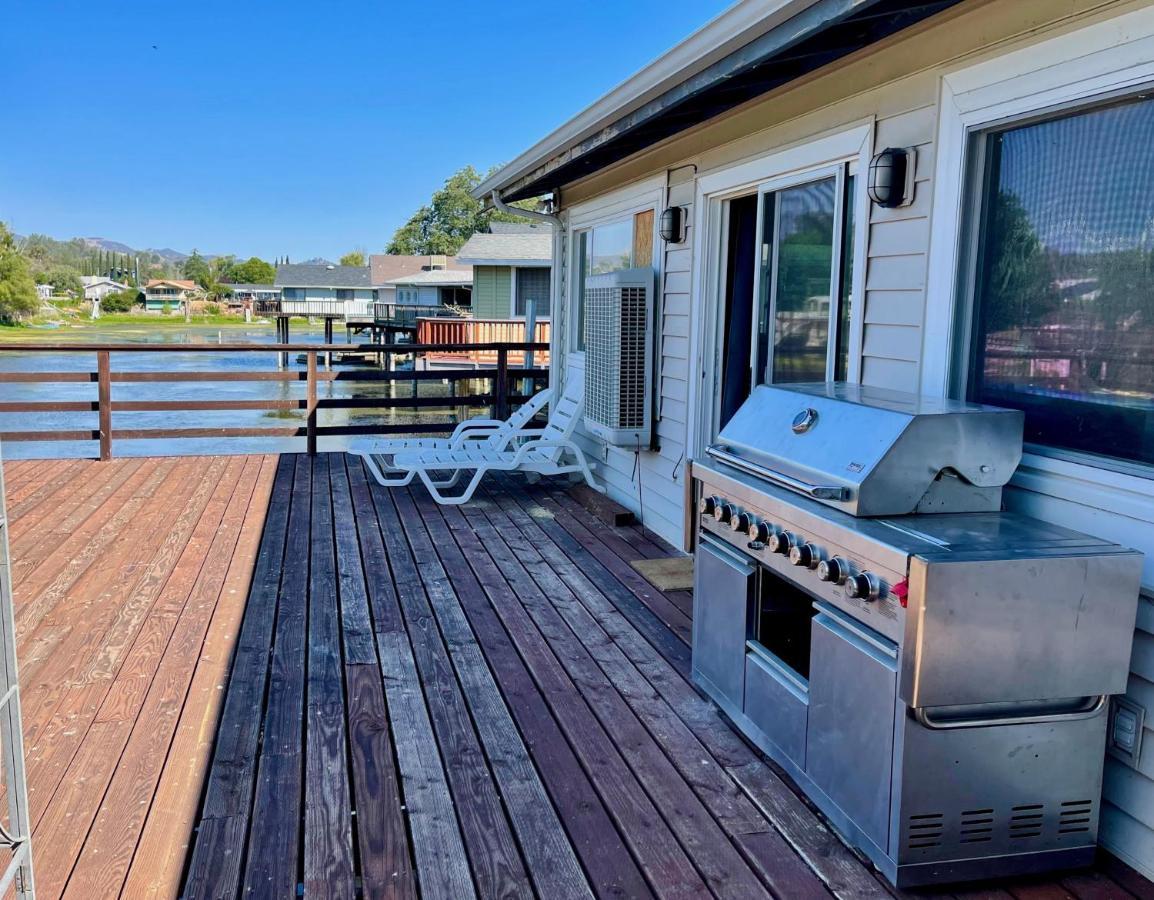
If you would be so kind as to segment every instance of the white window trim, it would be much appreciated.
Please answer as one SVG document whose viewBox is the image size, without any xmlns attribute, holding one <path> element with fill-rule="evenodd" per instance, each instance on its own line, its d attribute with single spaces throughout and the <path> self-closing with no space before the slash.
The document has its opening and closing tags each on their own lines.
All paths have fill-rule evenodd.
<svg viewBox="0 0 1154 900">
<path fill-rule="evenodd" d="M 1154 82 L 1154 9 L 1139 9 L 944 75 L 942 80 L 934 184 L 920 384 L 922 393 L 945 397 L 955 390 L 951 382 L 960 334 L 955 334 L 960 317 L 961 283 L 970 261 L 962 256 L 967 193 L 967 146 L 970 133 L 1008 120 L 1121 93 Z M 1089 506 L 1132 515 L 1144 521 L 1154 522 L 1154 477 L 1137 474 L 1138 467 L 1093 460 L 1090 456 L 1058 449 L 1044 453 L 1027 452 L 1011 483 L 1024 489 L 1068 499 Z"/>
<path fill-rule="evenodd" d="M 696 185 L 694 221 L 692 307 L 695 311 L 690 327 L 689 384 L 687 394 L 687 435 L 690 457 L 700 457 L 713 437 L 714 412 L 719 394 L 714 360 L 717 343 L 717 316 L 721 295 L 720 274 L 723 201 L 755 192 L 770 183 L 796 183 L 810 173 L 816 173 L 857 160 L 859 181 L 855 210 L 854 258 L 851 294 L 854 300 L 851 310 L 848 380 L 859 381 L 864 317 L 864 274 L 869 218 L 864 179 L 872 153 L 875 123 L 872 118 L 698 177 Z"/>
<path fill-rule="evenodd" d="M 588 230 L 600 225 L 629 218 L 651 209 L 654 213 L 653 267 L 655 274 L 655 290 L 660 291 L 663 266 L 662 249 L 664 245 L 659 236 L 659 220 L 665 197 L 665 177 L 657 176 L 625 187 L 572 207 L 569 212 L 568 228 L 565 237 L 567 244 L 566 288 L 564 300 L 563 320 L 565 324 L 564 344 L 566 364 L 584 369 L 585 352 L 576 349 L 571 336 L 577 332 L 576 306 L 572 301 L 577 274 L 574 265 L 577 232 Z M 660 327 L 653 345 L 655 349 L 660 346 Z M 659 301 L 655 308 L 662 308 Z"/>
</svg>

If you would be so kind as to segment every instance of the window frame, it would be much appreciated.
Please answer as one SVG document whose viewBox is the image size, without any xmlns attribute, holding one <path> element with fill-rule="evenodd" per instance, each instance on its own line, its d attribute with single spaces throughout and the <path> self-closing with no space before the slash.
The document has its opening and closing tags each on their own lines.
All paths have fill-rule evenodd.
<svg viewBox="0 0 1154 900">
<path fill-rule="evenodd" d="M 988 131 L 1043 121 L 1154 89 L 1154 65 L 1143 37 L 1154 36 L 1154 9 L 1141 9 L 945 74 L 941 81 L 934 181 L 936 185 L 931 211 L 934 233 L 929 253 L 920 389 L 931 396 L 967 397 L 971 364 L 981 211 L 973 212 L 985 173 L 984 136 Z M 1080 479 L 1114 487 L 1125 486 L 1154 497 L 1154 466 L 1061 447 L 1026 443 L 1023 463 L 1037 471 L 1068 478 L 1076 471 Z M 1061 66 L 1052 65 L 1055 59 L 1066 60 Z"/>
<path fill-rule="evenodd" d="M 590 232 L 598 226 L 625 219 L 634 219 L 640 212 L 653 211 L 653 256 L 651 265 L 654 275 L 654 289 L 658 290 L 662 268 L 661 252 L 664 245 L 659 236 L 659 212 L 664 201 L 664 177 L 635 185 L 589 203 L 576 205 L 570 212 L 566 240 L 564 308 L 561 313 L 564 329 L 563 344 L 567 358 L 583 368 L 585 356 L 584 350 L 577 349 L 578 305 L 575 301 L 579 273 L 574 264 L 576 257 L 577 237 L 580 233 Z M 659 325 L 655 334 L 654 348 L 660 347 L 661 338 Z"/>
</svg>

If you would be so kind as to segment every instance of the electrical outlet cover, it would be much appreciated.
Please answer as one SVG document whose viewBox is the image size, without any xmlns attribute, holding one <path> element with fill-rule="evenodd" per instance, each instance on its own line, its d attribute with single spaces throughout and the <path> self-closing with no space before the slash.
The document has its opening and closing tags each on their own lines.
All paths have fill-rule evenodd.
<svg viewBox="0 0 1154 900">
<path fill-rule="evenodd" d="M 1137 767 L 1140 758 L 1145 712 L 1144 708 L 1125 697 L 1117 696 L 1112 700 L 1108 732 L 1108 751 L 1115 757 L 1132 767 Z"/>
</svg>

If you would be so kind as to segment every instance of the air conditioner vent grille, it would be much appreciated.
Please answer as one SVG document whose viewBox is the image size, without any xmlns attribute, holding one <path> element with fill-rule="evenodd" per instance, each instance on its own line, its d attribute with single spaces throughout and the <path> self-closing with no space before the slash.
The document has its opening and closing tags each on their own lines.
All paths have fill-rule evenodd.
<svg viewBox="0 0 1154 900">
<path fill-rule="evenodd" d="M 585 422 L 591 432 L 612 444 L 633 445 L 648 441 L 650 418 L 650 359 L 653 323 L 650 303 L 652 272 L 648 270 L 630 270 L 591 277 L 586 281 L 585 302 Z"/>
</svg>

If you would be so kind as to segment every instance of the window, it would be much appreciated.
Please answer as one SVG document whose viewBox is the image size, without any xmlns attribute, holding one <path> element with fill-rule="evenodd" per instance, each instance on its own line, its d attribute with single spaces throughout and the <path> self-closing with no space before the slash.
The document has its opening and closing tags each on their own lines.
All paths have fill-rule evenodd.
<svg viewBox="0 0 1154 900">
<path fill-rule="evenodd" d="M 303 299 L 303 289 L 297 288 L 284 288 L 282 291 L 282 299 L 288 301 L 294 301 Z"/>
<path fill-rule="evenodd" d="M 585 348 L 584 324 L 585 318 L 585 281 L 587 276 L 634 268 L 651 267 L 653 263 L 653 246 L 654 210 L 649 209 L 629 217 L 597 225 L 590 229 L 575 232 L 573 240 L 572 266 L 575 278 L 572 291 L 575 302 L 575 335 L 573 345 L 576 351 L 583 352 Z"/>
<path fill-rule="evenodd" d="M 520 317 L 526 316 L 528 300 L 534 301 L 536 318 L 547 318 L 550 314 L 550 269 L 546 267 L 519 267 L 515 270 L 516 280 L 513 315 Z"/>
<path fill-rule="evenodd" d="M 760 196 L 761 243 L 758 263 L 760 295 L 757 316 L 757 377 L 761 383 L 797 383 L 845 379 L 848 371 L 850 306 L 853 262 L 853 194 L 856 179 L 844 165 L 830 175 L 803 183 L 764 192 Z"/>
<path fill-rule="evenodd" d="M 970 399 L 1020 409 L 1026 413 L 1026 439 L 1034 443 L 1144 463 L 1154 463 L 1154 100 L 1139 98 L 981 132 L 974 138 L 982 209 L 975 228 L 976 262 L 966 384 Z"/>
<path fill-rule="evenodd" d="M 337 301 L 350 301 L 354 299 L 355 293 L 353 289 L 336 289 L 335 293 Z"/>
</svg>

